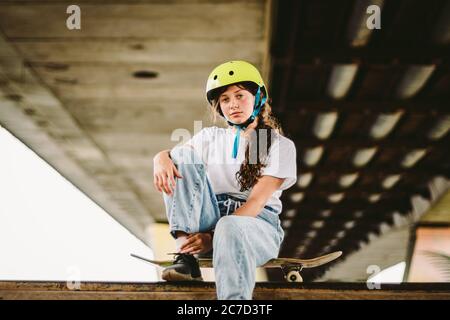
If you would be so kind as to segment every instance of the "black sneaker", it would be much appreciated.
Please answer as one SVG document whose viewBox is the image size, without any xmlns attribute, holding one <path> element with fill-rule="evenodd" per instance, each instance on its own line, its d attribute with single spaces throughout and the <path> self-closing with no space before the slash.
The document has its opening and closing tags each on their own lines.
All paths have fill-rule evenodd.
<svg viewBox="0 0 450 320">
<path fill-rule="evenodd" d="M 194 280 L 199 281 L 203 280 L 199 266 L 198 261 L 193 255 L 187 254 L 177 254 L 172 265 L 164 269 L 162 273 L 162 279 L 169 281 L 192 281 Z"/>
</svg>

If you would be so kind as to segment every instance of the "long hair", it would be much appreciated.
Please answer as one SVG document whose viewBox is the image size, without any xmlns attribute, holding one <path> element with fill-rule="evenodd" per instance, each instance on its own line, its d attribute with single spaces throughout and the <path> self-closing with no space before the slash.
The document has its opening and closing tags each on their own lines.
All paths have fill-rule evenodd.
<svg viewBox="0 0 450 320">
<path fill-rule="evenodd" d="M 261 176 L 263 168 L 267 166 L 268 157 L 273 139 L 272 134 L 272 130 L 280 135 L 284 135 L 279 120 L 273 115 L 271 107 L 267 101 L 262 107 L 256 121 L 258 122 L 255 128 L 255 134 L 252 134 L 245 151 L 245 159 L 241 165 L 240 169 L 236 174 L 236 178 L 240 186 L 240 191 L 243 192 L 252 188 Z M 211 108 L 214 124 L 217 120 L 217 115 L 223 116 L 220 106 L 220 95 L 227 90 L 228 86 L 214 90 Z M 258 88 L 253 82 L 242 82 L 235 85 L 250 92 L 255 96 Z M 260 150 L 260 139 L 267 139 L 265 144 L 263 140 L 262 146 L 266 146 L 265 150 Z"/>
</svg>

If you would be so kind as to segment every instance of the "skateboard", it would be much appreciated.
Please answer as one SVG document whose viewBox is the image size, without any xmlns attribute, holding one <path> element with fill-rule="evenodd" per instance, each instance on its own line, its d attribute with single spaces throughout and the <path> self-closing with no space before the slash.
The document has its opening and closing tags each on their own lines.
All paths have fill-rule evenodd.
<svg viewBox="0 0 450 320">
<path fill-rule="evenodd" d="M 286 258 L 280 258 L 272 259 L 260 267 L 266 268 L 279 268 L 283 271 L 284 277 L 287 282 L 302 282 L 303 279 L 300 273 L 303 268 L 312 268 L 320 266 L 330 262 L 338 258 L 342 255 L 342 251 L 337 251 L 319 257 L 308 259 Z M 173 261 L 166 260 L 160 261 L 147 259 L 131 253 L 132 257 L 145 261 L 159 268 L 164 268 L 172 265 Z M 198 259 L 200 268 L 212 268 L 213 266 L 212 259 Z"/>
</svg>

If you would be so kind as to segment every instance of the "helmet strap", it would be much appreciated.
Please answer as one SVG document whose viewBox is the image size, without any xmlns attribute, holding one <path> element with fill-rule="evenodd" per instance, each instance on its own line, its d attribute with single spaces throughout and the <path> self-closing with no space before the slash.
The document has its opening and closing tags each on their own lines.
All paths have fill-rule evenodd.
<svg viewBox="0 0 450 320">
<path fill-rule="evenodd" d="M 259 114 L 262 107 L 265 103 L 267 98 L 265 96 L 261 99 L 260 95 L 261 91 L 261 87 L 258 87 L 258 89 L 255 96 L 255 101 L 252 114 L 251 115 L 244 123 L 240 124 L 236 124 L 228 120 L 227 121 L 228 124 L 237 128 L 234 142 L 232 155 L 233 159 L 236 159 L 238 151 L 240 138 L 240 132 L 241 130 L 245 130 L 250 124 L 254 122 L 255 119 Z"/>
<path fill-rule="evenodd" d="M 238 148 L 239 148 L 240 136 L 241 127 L 238 126 L 237 129 L 236 135 L 234 141 L 232 155 L 233 159 L 235 159 L 237 158 Z"/>
</svg>

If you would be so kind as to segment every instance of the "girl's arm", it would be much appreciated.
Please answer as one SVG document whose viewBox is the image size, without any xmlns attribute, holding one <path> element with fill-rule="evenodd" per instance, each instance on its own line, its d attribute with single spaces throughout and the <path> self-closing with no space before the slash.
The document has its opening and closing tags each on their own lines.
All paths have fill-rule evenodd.
<svg viewBox="0 0 450 320">
<path fill-rule="evenodd" d="M 283 178 L 279 178 L 267 175 L 263 175 L 254 186 L 246 202 L 234 212 L 234 215 L 250 216 L 255 217 L 260 213 L 270 197 L 273 193 L 277 191 L 282 184 L 285 179 Z"/>
</svg>

